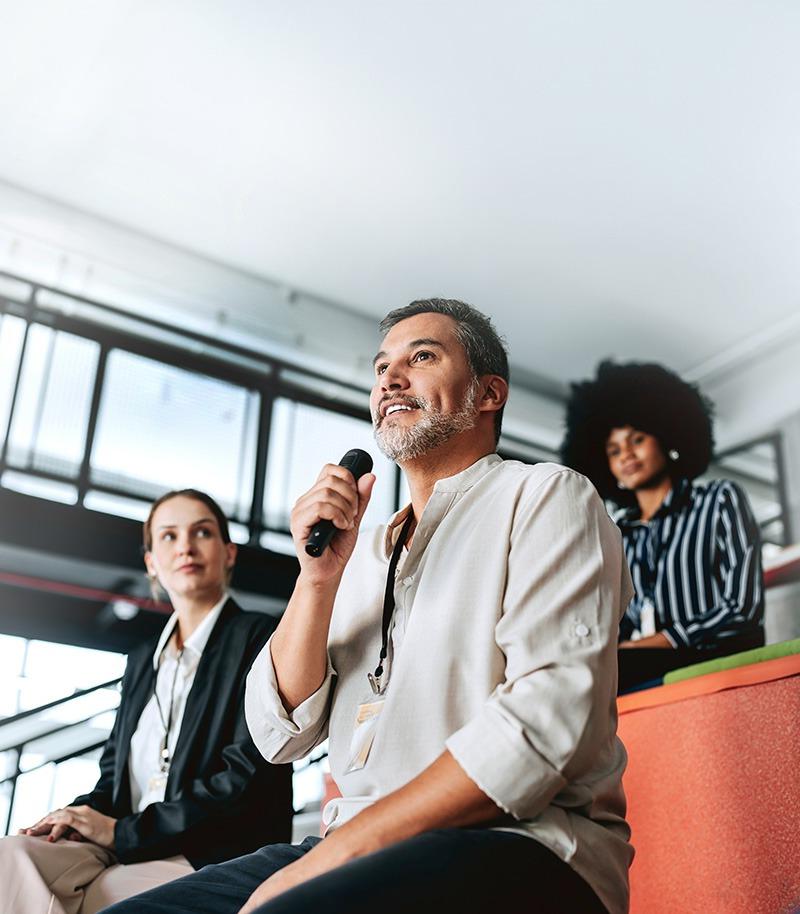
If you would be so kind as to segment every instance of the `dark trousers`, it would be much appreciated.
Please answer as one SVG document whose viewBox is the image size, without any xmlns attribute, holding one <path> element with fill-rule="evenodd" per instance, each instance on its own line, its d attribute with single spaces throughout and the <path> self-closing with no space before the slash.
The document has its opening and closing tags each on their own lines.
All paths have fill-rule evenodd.
<svg viewBox="0 0 800 914">
<path fill-rule="evenodd" d="M 521 835 L 485 829 L 446 829 L 429 832 L 353 861 L 285 892 L 258 909 L 259 914 L 392 914 L 422 914 L 426 912 L 469 914 L 491 914 L 495 912 L 534 914 L 608 914 L 588 885 L 567 865 L 537 841 Z M 322 839 L 309 837 L 300 845 L 271 845 L 249 855 L 225 863 L 207 866 L 195 873 L 105 909 L 101 914 L 236 914 L 257 886 L 273 873 L 302 856 Z"/>
</svg>

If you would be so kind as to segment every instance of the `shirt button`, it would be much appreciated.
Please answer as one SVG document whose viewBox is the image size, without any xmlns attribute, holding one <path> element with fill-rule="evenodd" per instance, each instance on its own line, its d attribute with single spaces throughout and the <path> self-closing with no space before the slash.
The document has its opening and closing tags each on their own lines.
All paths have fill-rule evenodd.
<svg viewBox="0 0 800 914">
<path fill-rule="evenodd" d="M 413 576 L 408 576 L 403 579 L 402 583 L 407 586 L 410 586 L 413 582 Z"/>
<path fill-rule="evenodd" d="M 579 623 L 575 628 L 575 634 L 579 637 L 586 637 L 589 633 L 589 629 L 584 623 Z"/>
</svg>

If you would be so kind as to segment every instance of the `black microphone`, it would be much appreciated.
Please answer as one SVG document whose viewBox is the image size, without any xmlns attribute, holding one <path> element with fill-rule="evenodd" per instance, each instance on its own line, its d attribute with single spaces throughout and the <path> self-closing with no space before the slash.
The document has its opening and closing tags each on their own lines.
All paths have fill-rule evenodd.
<svg viewBox="0 0 800 914">
<path fill-rule="evenodd" d="M 310 532 L 305 548 L 306 553 L 313 557 L 319 557 L 329 544 L 337 529 L 331 520 L 322 519 L 313 526 Z M 348 451 L 342 458 L 339 465 L 349 470 L 352 474 L 356 482 L 365 474 L 371 471 L 373 466 L 372 458 L 366 451 L 356 448 Z"/>
</svg>

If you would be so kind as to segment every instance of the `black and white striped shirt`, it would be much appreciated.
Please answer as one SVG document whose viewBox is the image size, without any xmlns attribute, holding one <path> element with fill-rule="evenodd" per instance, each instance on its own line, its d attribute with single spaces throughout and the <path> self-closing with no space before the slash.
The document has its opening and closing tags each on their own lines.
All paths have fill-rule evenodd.
<svg viewBox="0 0 800 914">
<path fill-rule="evenodd" d="M 716 480 L 704 485 L 693 485 L 686 479 L 676 484 L 649 523 L 640 521 L 638 508 L 623 510 L 614 517 L 622 532 L 625 551 L 636 592 L 621 623 L 620 640 L 627 640 L 639 627 L 643 608 L 650 602 L 654 606 L 656 625 L 675 647 L 718 648 L 727 639 L 738 637 L 754 646 L 763 643 L 763 581 L 760 534 L 745 493 L 739 486 L 729 480 Z"/>
</svg>

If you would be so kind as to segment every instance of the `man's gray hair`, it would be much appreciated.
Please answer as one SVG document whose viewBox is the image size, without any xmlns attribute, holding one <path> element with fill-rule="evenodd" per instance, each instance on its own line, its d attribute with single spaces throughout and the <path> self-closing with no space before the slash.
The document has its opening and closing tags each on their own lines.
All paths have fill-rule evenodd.
<svg viewBox="0 0 800 914">
<path fill-rule="evenodd" d="M 390 311 L 380 323 L 380 332 L 384 336 L 399 322 L 416 315 L 426 313 L 442 314 L 451 318 L 456 322 L 456 336 L 464 348 L 470 367 L 475 378 L 488 374 L 495 374 L 509 382 L 509 367 L 505 343 L 496 330 L 488 317 L 473 307 L 459 300 L 438 298 L 412 301 L 409 305 Z M 495 440 L 499 441 L 502 422 L 503 407 L 495 413 Z"/>
</svg>

